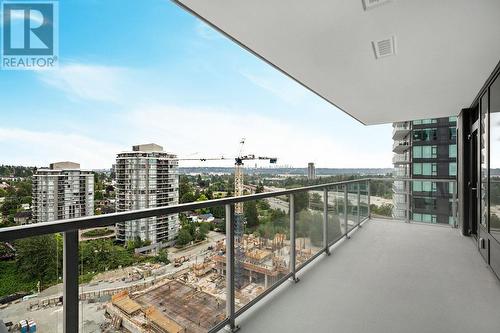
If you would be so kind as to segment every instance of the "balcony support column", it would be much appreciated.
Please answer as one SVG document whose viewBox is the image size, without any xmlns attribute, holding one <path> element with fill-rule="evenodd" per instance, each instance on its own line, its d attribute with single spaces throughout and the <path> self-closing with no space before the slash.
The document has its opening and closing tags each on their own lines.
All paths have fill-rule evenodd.
<svg viewBox="0 0 500 333">
<path fill-rule="evenodd" d="M 234 222 L 234 205 L 227 204 L 225 205 L 226 233 L 226 314 L 229 321 L 229 328 L 231 332 L 235 332 L 239 330 L 239 326 L 236 325 L 235 320 L 235 281 L 234 277 L 235 265 L 235 238 L 234 234 L 235 230 Z"/>
<path fill-rule="evenodd" d="M 344 187 L 344 217 L 345 233 L 346 239 L 350 239 L 348 228 L 348 188 L 348 184 L 345 184 Z"/>
<path fill-rule="evenodd" d="M 330 255 L 330 251 L 328 241 L 328 188 L 324 188 L 323 193 L 323 243 L 325 248 L 325 252 L 328 256 Z"/>
<path fill-rule="evenodd" d="M 406 212 L 405 221 L 406 223 L 410 223 L 410 210 L 411 206 L 410 199 L 410 181 L 404 181 L 404 188 L 406 200 Z"/>
<path fill-rule="evenodd" d="M 367 186 L 367 195 L 368 213 L 368 218 L 371 219 L 371 186 L 371 179 L 368 179 Z"/>
<path fill-rule="evenodd" d="M 361 206 L 360 193 L 360 187 L 361 183 L 357 183 L 357 224 L 360 229 L 361 227 L 361 219 L 360 210 Z"/>
<path fill-rule="evenodd" d="M 459 226 L 458 216 L 457 201 L 457 189 L 458 185 L 456 181 L 453 181 L 449 184 L 454 187 L 453 188 L 452 197 L 453 195 L 452 202 L 452 208 L 453 226 L 454 228 L 458 228 Z"/>
<path fill-rule="evenodd" d="M 295 211 L 294 198 L 294 194 L 289 194 L 289 207 L 290 229 L 290 270 L 292 274 L 292 280 L 296 283 L 300 281 L 296 276 L 296 244 Z"/>
<path fill-rule="evenodd" d="M 78 271 L 79 255 L 78 244 L 78 230 L 74 230 L 64 232 L 63 237 L 63 333 L 72 333 L 79 332 L 79 289 L 78 280 L 79 276 Z"/>
</svg>

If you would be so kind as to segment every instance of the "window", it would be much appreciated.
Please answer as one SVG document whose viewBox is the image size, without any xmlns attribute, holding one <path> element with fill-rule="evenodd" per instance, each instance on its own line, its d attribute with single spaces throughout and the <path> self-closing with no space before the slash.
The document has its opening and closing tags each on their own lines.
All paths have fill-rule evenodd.
<svg viewBox="0 0 500 333">
<path fill-rule="evenodd" d="M 431 211 L 436 209 L 436 200 L 435 198 L 427 197 L 415 197 L 413 200 L 415 210 L 416 209 L 418 209 L 427 211 Z"/>
<path fill-rule="evenodd" d="M 435 182 L 425 181 L 414 181 L 413 184 L 413 191 L 416 192 L 436 192 L 436 184 Z"/>
<path fill-rule="evenodd" d="M 452 158 L 456 158 L 457 156 L 457 145 L 455 144 L 451 145 L 449 145 L 449 157 Z"/>
<path fill-rule="evenodd" d="M 436 215 L 426 214 L 413 213 L 413 220 L 419 222 L 425 222 L 432 223 L 436 223 Z"/>
<path fill-rule="evenodd" d="M 437 156 L 437 146 L 414 146 L 413 149 L 413 157 L 416 158 L 436 158 Z"/>
<path fill-rule="evenodd" d="M 414 146 L 413 149 L 413 157 L 416 158 L 422 158 L 422 147 L 420 146 Z"/>
<path fill-rule="evenodd" d="M 421 125 L 432 124 L 437 123 L 437 119 L 423 119 L 421 120 L 417 120 L 413 121 L 413 124 L 416 125 Z"/>
<path fill-rule="evenodd" d="M 449 117 L 449 122 L 452 123 L 456 123 L 457 121 L 457 117 L 455 116 L 451 116 L 453 117 Z"/>
<path fill-rule="evenodd" d="M 422 166 L 422 174 L 425 175 L 431 175 L 432 173 L 432 164 L 428 163 L 423 163 Z"/>
<path fill-rule="evenodd" d="M 437 164 L 435 163 L 413 163 L 413 175 L 437 176 Z"/>
<path fill-rule="evenodd" d="M 413 175 L 421 175 L 422 173 L 422 163 L 414 163 L 413 166 Z"/>
<path fill-rule="evenodd" d="M 450 128 L 449 131 L 450 140 L 456 140 L 456 128 Z"/>
<path fill-rule="evenodd" d="M 413 133 L 413 139 L 415 142 L 428 141 L 432 141 L 437 140 L 437 129 L 435 128 L 425 128 L 427 129 L 422 129 L 414 130 Z"/>
<path fill-rule="evenodd" d="M 451 162 L 453 163 L 449 163 L 449 175 L 452 176 L 456 176 L 457 174 L 457 163 L 455 162 Z"/>
<path fill-rule="evenodd" d="M 490 171 L 486 173 L 489 178 L 489 197 L 483 198 L 489 201 L 489 226 L 491 235 L 498 241 L 500 241 L 500 215 L 499 211 L 500 205 L 500 178 L 493 169 L 497 169 L 500 168 L 500 159 L 498 158 L 500 155 L 500 77 L 497 77 L 495 81 L 490 87 L 489 108 L 489 134 L 490 140 L 488 149 L 489 149 L 490 160 L 489 163 Z"/>
</svg>

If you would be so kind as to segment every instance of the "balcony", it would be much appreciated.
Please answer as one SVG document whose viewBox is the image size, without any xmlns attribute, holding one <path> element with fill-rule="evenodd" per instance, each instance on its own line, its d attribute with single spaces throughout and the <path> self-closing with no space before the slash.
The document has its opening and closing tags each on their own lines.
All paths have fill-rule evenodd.
<svg viewBox="0 0 500 333">
<path fill-rule="evenodd" d="M 397 154 L 399 154 L 403 153 L 409 149 L 410 148 L 410 144 L 408 141 L 404 140 L 400 141 L 396 141 L 393 143 L 393 147 L 392 151 Z"/>
<path fill-rule="evenodd" d="M 500 332 L 498 313 L 500 306 L 500 283 L 486 266 L 474 243 L 454 229 L 418 224 L 399 223 L 394 221 L 372 219 L 364 224 L 362 229 L 356 231 L 349 240 L 332 249 L 332 257 L 321 257 L 307 271 L 300 274 L 301 282 L 293 286 L 286 285 L 271 299 L 258 309 L 242 318 L 241 323 L 244 332 L 365 332 L 369 333 L 404 332 L 459 332 Z"/>
<path fill-rule="evenodd" d="M 399 165 L 408 164 L 410 163 L 410 160 L 408 154 L 404 153 L 402 154 L 395 154 L 392 159 L 392 161 L 395 166 Z"/>
<path fill-rule="evenodd" d="M 410 127 L 411 127 L 409 122 L 404 122 L 402 123 L 394 123 L 393 126 L 392 139 L 395 140 L 401 140 L 405 138 L 410 132 Z"/>
<path fill-rule="evenodd" d="M 437 226 L 379 219 L 371 211 L 372 203 L 384 203 L 386 199 L 376 196 L 370 190 L 395 179 L 376 179 L 356 180 L 252 195 L 147 209 L 0 229 L 0 241 L 12 241 L 17 239 L 59 233 L 64 235 L 62 269 L 63 283 L 21 300 L 5 304 L 0 309 L 0 319 L 15 323 L 26 318 L 34 318 L 40 332 L 89 332 L 112 324 L 102 314 L 107 313 L 116 325 L 130 328 L 149 327 L 168 322 L 180 329 L 196 332 L 218 332 L 227 326 L 234 331 L 239 324 L 246 332 L 301 332 L 307 329 L 316 332 L 329 332 L 332 327 L 345 332 L 470 332 L 472 327 L 487 331 L 498 331 L 500 324 L 494 313 L 500 304 L 500 284 L 487 268 L 471 239 L 461 236 L 458 229 L 444 225 Z M 163 267 L 162 273 L 147 275 L 136 281 L 111 280 L 79 284 L 79 273 L 88 270 L 86 261 L 79 258 L 78 230 L 112 225 L 128 221 L 223 206 L 225 210 L 226 233 L 213 235 L 209 251 L 204 244 L 202 258 L 186 267 Z M 240 227 L 241 217 L 234 213 L 234 204 L 241 202 L 262 201 L 285 208 L 283 215 L 257 228 L 259 234 L 244 232 Z M 95 256 L 106 257 L 109 250 L 96 250 Z M 461 309 L 470 309 L 471 316 L 459 315 Z"/>
</svg>

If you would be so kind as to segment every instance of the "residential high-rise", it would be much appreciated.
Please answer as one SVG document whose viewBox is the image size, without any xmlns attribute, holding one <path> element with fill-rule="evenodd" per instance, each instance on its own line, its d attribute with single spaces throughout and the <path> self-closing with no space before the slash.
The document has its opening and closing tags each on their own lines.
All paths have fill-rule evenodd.
<svg viewBox="0 0 500 333">
<path fill-rule="evenodd" d="M 314 180 L 316 178 L 316 174 L 315 165 L 313 162 L 309 162 L 311 163 L 308 163 L 308 179 L 310 180 Z"/>
<path fill-rule="evenodd" d="M 94 214 L 94 175 L 92 171 L 80 170 L 80 164 L 71 162 L 60 162 L 50 164 L 49 168 L 41 168 L 36 171 L 33 176 L 32 199 L 33 219 L 33 223 L 44 222 L 80 217 L 85 216 L 90 216 Z"/>
<path fill-rule="evenodd" d="M 394 194 L 393 198 L 394 204 L 393 214 L 394 218 L 433 223 L 452 223 L 452 217 L 450 200 L 452 196 L 453 188 L 449 182 L 433 182 L 432 179 L 456 179 L 457 169 L 456 122 L 456 117 L 429 119 L 407 122 L 393 123 L 393 150 L 394 154 L 393 161 L 395 170 L 394 175 L 396 179 L 414 179 L 414 181 L 395 181 L 393 188 Z M 415 181 L 415 179 L 426 179 L 421 181 Z"/>
<path fill-rule="evenodd" d="M 177 156 L 163 151 L 163 147 L 155 144 L 134 145 L 131 152 L 122 152 L 117 155 L 115 168 L 116 174 L 116 211 L 118 212 L 178 204 L 178 161 Z M 135 220 L 117 224 L 117 239 L 121 241 L 135 240 L 138 236 L 141 240 L 148 240 L 155 243 L 172 241 L 176 237 L 179 227 L 179 219 L 177 214 L 168 215 Z"/>
</svg>

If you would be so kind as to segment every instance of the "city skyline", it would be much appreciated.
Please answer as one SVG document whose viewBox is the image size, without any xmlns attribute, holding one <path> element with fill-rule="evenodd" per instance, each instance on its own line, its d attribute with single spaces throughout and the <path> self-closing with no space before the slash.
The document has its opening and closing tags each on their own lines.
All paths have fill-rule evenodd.
<svg viewBox="0 0 500 333">
<path fill-rule="evenodd" d="M 132 2 L 127 6 L 116 6 L 116 2 L 75 2 L 60 4 L 60 68 L 52 71 L 3 71 L 0 78 L 0 96 L 3 106 L 1 110 L 0 142 L 4 148 L 0 164 L 43 166 L 57 160 L 79 160 L 85 170 L 110 168 L 116 154 L 137 142 L 156 142 L 180 157 L 235 156 L 238 151 L 238 142 L 243 137 L 247 138 L 246 153 L 277 155 L 279 165 L 303 167 L 313 160 L 318 167 L 391 167 L 391 125 L 366 127 L 256 58 L 168 1 L 153 1 L 146 6 Z M 231 161 L 198 163 L 184 161 L 179 166 L 233 166 Z M 134 26 L 133 30 L 124 32 L 122 26 Z M 108 24 L 109 17 L 113 17 L 118 24 Z"/>
</svg>

